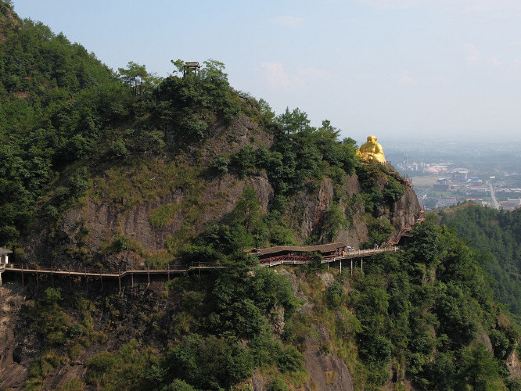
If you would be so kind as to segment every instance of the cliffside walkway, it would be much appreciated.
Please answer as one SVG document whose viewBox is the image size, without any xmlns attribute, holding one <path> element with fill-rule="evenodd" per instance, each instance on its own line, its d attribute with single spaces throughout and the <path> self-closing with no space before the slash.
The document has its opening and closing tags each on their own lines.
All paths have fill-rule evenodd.
<svg viewBox="0 0 521 391">
<path fill-rule="evenodd" d="M 321 261 L 322 264 L 326 264 L 361 258 L 371 257 L 377 254 L 392 252 L 396 252 L 400 249 L 397 245 L 390 247 L 386 247 L 373 249 L 359 250 L 352 250 L 340 255 L 328 257 L 324 257 Z M 283 255 L 279 257 L 274 257 L 265 261 L 261 261 L 261 266 L 271 267 L 284 264 L 287 265 L 303 265 L 312 262 L 307 257 L 298 255 Z"/>
<path fill-rule="evenodd" d="M 130 279 L 131 285 L 134 286 L 134 279 L 141 280 L 145 279 L 149 283 L 154 278 L 164 280 L 169 280 L 171 276 L 188 273 L 192 271 L 202 271 L 222 269 L 226 266 L 207 263 L 195 263 L 189 266 L 177 266 L 160 269 L 133 269 L 115 272 L 116 271 L 104 272 L 100 271 L 72 269 L 68 270 L 55 268 L 42 268 L 35 266 L 8 264 L 0 264 L 0 287 L 2 283 L 2 274 L 15 274 L 19 275 L 23 285 L 25 282 L 25 276 L 35 276 L 68 277 L 118 280 L 120 289 L 121 285 L 123 279 Z M 360 266 L 363 267 L 363 263 L 362 259 L 368 257 L 378 254 L 390 252 L 395 252 L 400 249 L 396 246 L 364 250 L 352 250 L 340 255 L 328 257 L 324 257 L 320 262 L 324 264 L 339 263 L 340 271 L 342 270 L 342 261 L 351 261 L 351 273 L 353 269 L 353 260 L 360 259 Z M 260 266 L 267 267 L 274 267 L 280 265 L 305 265 L 313 262 L 307 256 L 287 254 L 265 260 L 260 262 Z"/>
<path fill-rule="evenodd" d="M 21 276 L 22 283 L 24 283 L 24 276 L 47 276 L 87 278 L 104 279 L 117 279 L 121 282 L 122 279 L 129 277 L 133 285 L 135 277 L 142 279 L 146 276 L 148 283 L 154 277 L 160 276 L 169 280 L 171 276 L 187 273 L 191 271 L 197 271 L 223 269 L 224 266 L 207 263 L 197 263 L 189 266 L 179 266 L 169 267 L 165 269 L 131 269 L 117 272 L 113 271 L 107 272 L 88 270 L 70 269 L 68 270 L 56 268 L 42 268 L 35 266 L 31 266 L 11 264 L 5 265 L 0 263 L 0 287 L 2 284 L 2 273 L 10 273 L 17 274 Z"/>
</svg>

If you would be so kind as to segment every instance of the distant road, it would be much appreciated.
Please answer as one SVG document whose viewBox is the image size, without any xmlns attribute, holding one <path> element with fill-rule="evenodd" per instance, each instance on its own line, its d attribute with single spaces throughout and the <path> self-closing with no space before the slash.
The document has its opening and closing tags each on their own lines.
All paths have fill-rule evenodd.
<svg viewBox="0 0 521 391">
<path fill-rule="evenodd" d="M 501 209 L 500 208 L 500 205 L 496 198 L 495 191 L 494 187 L 490 181 L 489 184 L 490 192 L 492 203 L 492 207 L 497 210 Z"/>
</svg>

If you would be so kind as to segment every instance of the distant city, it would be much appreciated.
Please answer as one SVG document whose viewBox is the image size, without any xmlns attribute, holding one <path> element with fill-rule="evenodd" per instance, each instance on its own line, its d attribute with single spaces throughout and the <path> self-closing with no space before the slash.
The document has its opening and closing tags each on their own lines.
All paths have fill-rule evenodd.
<svg viewBox="0 0 521 391">
<path fill-rule="evenodd" d="M 404 141 L 385 144 L 388 160 L 405 176 L 410 178 L 421 202 L 426 210 L 448 207 L 467 201 L 471 201 L 477 204 L 497 209 L 501 209 L 510 211 L 521 207 L 521 144 L 469 143 L 465 144 L 439 141 L 423 142 Z"/>
</svg>

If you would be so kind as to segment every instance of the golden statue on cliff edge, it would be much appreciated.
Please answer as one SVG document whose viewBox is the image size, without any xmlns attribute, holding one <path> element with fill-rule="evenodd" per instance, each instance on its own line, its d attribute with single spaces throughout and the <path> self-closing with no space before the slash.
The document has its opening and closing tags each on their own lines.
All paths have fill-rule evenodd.
<svg viewBox="0 0 521 391">
<path fill-rule="evenodd" d="M 379 144 L 376 136 L 367 136 L 367 142 L 362 145 L 357 151 L 357 155 L 361 160 L 369 162 L 374 161 L 380 163 L 386 163 L 385 155 L 384 154 L 383 147 Z"/>
</svg>

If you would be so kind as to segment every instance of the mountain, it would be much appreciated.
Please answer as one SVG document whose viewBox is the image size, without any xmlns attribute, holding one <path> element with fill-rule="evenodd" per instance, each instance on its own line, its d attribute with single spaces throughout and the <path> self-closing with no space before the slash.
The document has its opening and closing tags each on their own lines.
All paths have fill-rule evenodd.
<svg viewBox="0 0 521 391">
<path fill-rule="evenodd" d="M 2 52 L 3 127 L 0 134 L 4 141 L 2 155 L 4 159 L 1 208 L 0 244 L 16 247 L 16 258 L 29 262 L 118 268 L 133 267 L 171 262 L 210 224 L 229 219 L 240 199 L 253 190 L 259 210 L 256 232 L 246 233 L 244 246 L 264 246 L 275 244 L 347 240 L 356 246 L 384 241 L 414 223 L 419 213 L 419 205 L 409 185 L 391 167 L 368 167 L 357 164 L 353 139 L 338 140 L 338 131 L 327 120 L 318 128 L 310 126 L 306 114 L 297 109 L 276 118 L 266 104 L 230 87 L 221 63 L 208 60 L 197 75 L 181 76 L 182 64 L 178 64 L 179 72 L 162 80 L 150 76 L 143 67 L 133 64 L 115 75 L 79 45 L 69 43 L 63 35 L 54 36 L 45 26 L 28 21 L 16 21 L 16 27 L 6 37 Z M 14 19 L 10 10 L 5 18 Z"/>
<path fill-rule="evenodd" d="M 13 263 L 30 267 L 109 271 L 158 268 L 204 261 L 222 268 L 172 277 L 170 281 L 127 284 L 120 290 L 112 281 L 85 277 L 8 279 L 0 291 L 0 389 L 57 390 L 295 390 L 300 389 L 365 390 L 390 389 L 447 390 L 477 389 L 519 390 L 517 348 L 520 334 L 518 324 L 499 303 L 489 285 L 488 269 L 482 268 L 475 252 L 431 217 L 420 224 L 421 209 L 411 186 L 389 165 L 358 161 L 355 140 L 339 140 L 339 131 L 326 120 L 318 127 L 311 126 L 306 114 L 298 109 L 275 115 L 267 104 L 229 86 L 223 64 L 209 59 L 197 72 L 184 70 L 184 62 L 174 61 L 174 73 L 162 79 L 149 74 L 143 65 L 132 63 L 114 73 L 81 46 L 39 24 L 17 18 L 10 3 L 0 0 L 0 140 L 0 246 L 13 248 Z M 315 244 L 341 241 L 357 248 L 372 248 L 401 240 L 400 250 L 357 261 L 354 270 L 322 266 L 319 256 L 306 266 L 265 268 L 248 251 L 254 248 L 286 244 Z"/>
</svg>

